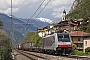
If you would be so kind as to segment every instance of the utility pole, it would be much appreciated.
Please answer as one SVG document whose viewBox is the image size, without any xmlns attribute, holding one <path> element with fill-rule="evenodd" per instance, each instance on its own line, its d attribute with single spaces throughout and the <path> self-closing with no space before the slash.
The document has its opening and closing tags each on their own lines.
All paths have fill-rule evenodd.
<svg viewBox="0 0 90 60">
<path fill-rule="evenodd" d="M 14 22 L 12 12 L 12 0 L 11 1 L 11 46 L 13 49 L 14 39 Z"/>
</svg>

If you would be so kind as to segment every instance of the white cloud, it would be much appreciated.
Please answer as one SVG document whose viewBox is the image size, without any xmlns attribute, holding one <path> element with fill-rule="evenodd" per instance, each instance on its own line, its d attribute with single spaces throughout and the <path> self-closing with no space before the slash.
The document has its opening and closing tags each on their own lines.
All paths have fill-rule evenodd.
<svg viewBox="0 0 90 60">
<path fill-rule="evenodd" d="M 48 4 L 52 7 L 53 11 L 52 16 L 56 18 L 61 18 L 62 17 L 62 13 L 64 9 L 65 9 L 68 14 L 68 10 L 69 11 L 74 0 L 54 0 L 50 3 L 52 4 Z"/>
<path fill-rule="evenodd" d="M 25 4 L 37 2 L 39 0 L 12 0 L 12 5 L 14 6 L 25 5 Z M 8 3 L 10 6 L 11 4 L 11 0 L 5 0 L 7 4 Z"/>
<path fill-rule="evenodd" d="M 54 16 L 55 18 L 59 18 L 63 15 L 59 13 L 61 12 L 55 12 L 51 14 L 53 15 L 51 16 Z"/>
<path fill-rule="evenodd" d="M 69 4 L 73 4 L 71 3 L 75 0 L 53 0 L 50 5 L 53 7 L 54 6 L 55 7 L 60 6 L 64 6 Z"/>
<path fill-rule="evenodd" d="M 10 14 L 11 12 L 11 8 L 9 8 L 5 10 L 0 10 L 0 12 Z M 20 9 L 17 8 L 12 8 L 13 12 L 16 12 Z"/>
<path fill-rule="evenodd" d="M 12 0 L 12 6 L 13 12 L 17 12 L 19 9 L 19 8 L 23 7 L 23 6 L 28 4 L 37 2 L 39 0 Z M 11 4 L 11 0 L 0 0 L 0 12 L 5 12 L 3 13 L 9 14 L 11 9 L 10 10 Z"/>
<path fill-rule="evenodd" d="M 27 17 L 30 17 L 30 15 L 33 15 L 31 14 L 29 15 L 29 13 L 31 13 L 35 11 L 41 3 L 44 0 L 12 0 L 12 5 L 13 5 L 13 13 L 17 14 L 17 16 L 22 17 L 23 14 L 24 14 L 24 10 L 26 14 L 28 14 L 28 15 L 25 15 L 24 17 L 27 16 Z M 44 11 L 45 11 L 45 14 L 43 14 L 44 17 L 47 17 L 47 15 L 45 15 L 46 14 L 46 10 L 48 12 L 50 11 L 50 16 L 52 16 L 53 18 L 59 18 L 62 17 L 62 12 L 63 12 L 63 10 L 65 9 L 67 13 L 70 10 L 70 8 L 74 0 L 51 0 L 50 3 L 47 5 Z M 11 0 L 0 0 L 0 12 L 4 13 L 3 12 L 8 14 L 10 14 L 10 11 L 11 9 L 10 8 L 11 7 Z M 42 7 L 42 9 L 49 0 L 45 0 L 45 1 Z M 36 4 L 38 4 L 37 6 Z M 21 14 L 22 12 L 23 14 Z M 30 12 L 28 13 L 28 12 Z M 26 9 L 27 8 L 27 9 Z M 40 11 L 40 10 L 39 10 Z M 27 13 L 26 12 L 27 12 Z M 48 15 L 49 16 L 49 15 Z M 42 17 L 42 16 L 41 17 Z"/>
<path fill-rule="evenodd" d="M 68 14 L 68 10 L 69 11 L 74 0 L 51 0 L 51 1 L 46 7 L 46 9 L 52 9 L 53 11 L 51 15 L 56 18 L 61 18 L 62 17 L 62 13 L 64 9 L 65 9 Z M 45 1 L 43 6 L 42 7 L 46 6 L 44 5 L 50 0 L 46 0 L 48 1 Z"/>
<path fill-rule="evenodd" d="M 61 18 L 64 10 L 65 9 L 67 13 L 69 10 L 69 8 L 62 6 L 61 8 L 57 8 L 53 9 L 52 17 L 53 16 L 56 18 Z"/>
<path fill-rule="evenodd" d="M 11 8 L 8 8 L 8 9 L 3 12 L 9 14 L 11 13 Z M 12 8 L 13 12 L 15 12 L 19 10 L 18 8 Z"/>
</svg>

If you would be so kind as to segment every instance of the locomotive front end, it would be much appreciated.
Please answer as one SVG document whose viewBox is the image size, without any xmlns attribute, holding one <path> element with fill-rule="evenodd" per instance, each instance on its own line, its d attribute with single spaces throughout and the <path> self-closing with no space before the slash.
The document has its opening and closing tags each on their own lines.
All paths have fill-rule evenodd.
<svg viewBox="0 0 90 60">
<path fill-rule="evenodd" d="M 60 55 L 65 54 L 66 55 L 67 54 L 71 54 L 72 50 L 72 43 L 71 38 L 69 34 L 57 34 L 57 48 L 56 49 L 57 53 L 62 54 Z"/>
</svg>

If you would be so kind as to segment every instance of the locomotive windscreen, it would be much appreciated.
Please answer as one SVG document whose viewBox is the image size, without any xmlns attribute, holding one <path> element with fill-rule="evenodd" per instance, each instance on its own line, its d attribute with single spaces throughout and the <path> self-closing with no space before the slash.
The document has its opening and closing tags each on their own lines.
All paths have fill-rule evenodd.
<svg viewBox="0 0 90 60">
<path fill-rule="evenodd" d="M 70 38 L 69 34 L 58 34 L 58 41 L 65 42 L 70 42 Z"/>
</svg>

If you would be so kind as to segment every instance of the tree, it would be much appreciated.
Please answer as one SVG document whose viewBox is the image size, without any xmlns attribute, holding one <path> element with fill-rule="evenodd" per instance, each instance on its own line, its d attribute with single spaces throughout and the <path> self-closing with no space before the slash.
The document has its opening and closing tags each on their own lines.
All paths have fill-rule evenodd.
<svg viewBox="0 0 90 60">
<path fill-rule="evenodd" d="M 10 42 L 10 38 L 9 40 L 8 36 L 4 30 L 0 30 L 0 58 L 1 56 L 0 60 L 11 60 L 10 56 L 11 58 L 11 53 Z"/>
<path fill-rule="evenodd" d="M 87 32 L 90 33 L 90 21 L 89 24 L 87 28 Z"/>
<path fill-rule="evenodd" d="M 84 50 L 90 52 L 90 47 L 88 47 Z"/>
<path fill-rule="evenodd" d="M 0 18 L 0 29 L 2 29 L 3 24 Z"/>
<path fill-rule="evenodd" d="M 74 44 L 72 44 L 72 49 L 75 50 L 76 49 L 76 45 Z"/>
<path fill-rule="evenodd" d="M 67 13 L 67 17 L 70 17 L 74 19 L 78 19 L 83 18 L 83 22 L 80 26 L 80 29 L 86 32 L 86 31 L 89 32 L 90 32 L 90 27 L 89 29 L 90 25 L 90 22 L 88 28 L 86 25 L 88 24 L 85 22 L 86 18 L 87 20 L 89 16 L 90 18 L 90 7 L 89 3 L 90 5 L 90 0 L 80 0 L 82 1 L 78 3 L 74 10 L 71 10 L 73 11 L 68 14 Z"/>
<path fill-rule="evenodd" d="M 38 32 L 29 32 L 26 36 L 24 40 L 24 42 L 34 42 L 36 47 L 41 47 L 41 38 L 38 34 Z"/>
</svg>

